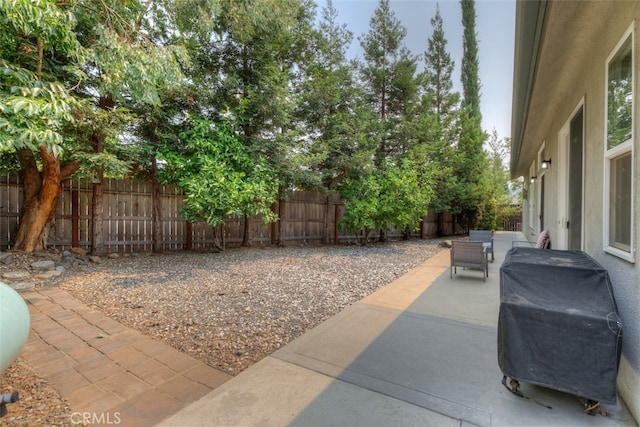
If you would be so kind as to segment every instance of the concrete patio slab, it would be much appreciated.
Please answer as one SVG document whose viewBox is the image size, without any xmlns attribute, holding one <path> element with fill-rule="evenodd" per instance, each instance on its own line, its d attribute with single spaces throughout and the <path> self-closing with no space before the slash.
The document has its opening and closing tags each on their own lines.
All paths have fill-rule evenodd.
<svg viewBox="0 0 640 427">
<path fill-rule="evenodd" d="M 577 397 L 541 387 L 522 384 L 525 399 L 514 395 L 501 384 L 502 375 L 497 362 L 497 323 L 499 304 L 499 269 L 512 240 L 523 240 L 519 233 L 496 233 L 496 261 L 490 264 L 489 278 L 486 282 L 477 274 L 460 269 L 453 279 L 449 278 L 448 250 L 442 252 L 374 294 L 349 307 L 173 416 L 160 423 L 160 427 L 183 426 L 307 425 L 312 426 L 347 425 L 362 426 L 379 425 L 578 426 L 637 426 L 623 403 L 605 409 L 611 413 L 609 417 L 584 415 Z"/>
</svg>

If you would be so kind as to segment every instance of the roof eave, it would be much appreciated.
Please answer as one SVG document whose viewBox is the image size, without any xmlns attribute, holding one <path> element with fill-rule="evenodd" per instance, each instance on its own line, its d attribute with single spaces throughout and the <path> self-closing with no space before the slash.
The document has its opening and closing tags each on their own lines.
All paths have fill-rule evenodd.
<svg viewBox="0 0 640 427">
<path fill-rule="evenodd" d="M 524 166 L 520 164 L 520 157 L 528 113 L 529 102 L 535 75 L 537 55 L 540 44 L 547 5 L 547 0 L 530 0 L 528 1 L 518 1 L 516 5 L 515 28 L 513 94 L 512 105 L 512 123 L 510 171 L 512 180 L 525 174 Z"/>
</svg>

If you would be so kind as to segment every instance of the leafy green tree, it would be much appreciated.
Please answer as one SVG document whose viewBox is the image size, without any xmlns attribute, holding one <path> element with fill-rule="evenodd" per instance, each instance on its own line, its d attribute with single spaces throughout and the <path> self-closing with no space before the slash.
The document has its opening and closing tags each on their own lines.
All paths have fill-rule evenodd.
<svg viewBox="0 0 640 427">
<path fill-rule="evenodd" d="M 241 142 L 238 130 L 230 123 L 224 122 L 213 124 L 207 120 L 198 118 L 189 120 L 187 129 L 180 133 L 178 144 L 167 145 L 159 155 L 159 159 L 167 165 L 161 169 L 161 175 L 165 181 L 177 184 L 184 192 L 185 198 L 181 213 L 183 217 L 192 222 L 204 221 L 214 226 L 222 224 L 226 215 L 261 215 L 265 223 L 277 220 L 269 208 L 276 199 L 279 184 L 274 172 L 262 156 L 250 156 Z M 224 249 L 218 240 L 217 248 Z"/>
<path fill-rule="evenodd" d="M 281 178 L 282 194 L 294 184 L 299 171 L 291 156 L 294 146 L 295 135 L 292 128 L 292 117 L 296 100 L 291 90 L 296 68 L 303 66 L 313 25 L 314 5 L 308 0 L 295 0 L 240 2 L 233 0 L 222 0 L 219 4 L 218 14 L 215 18 L 213 29 L 202 42 L 200 54 L 197 59 L 201 68 L 198 78 L 208 98 L 203 108 L 215 122 L 220 114 L 229 114 L 239 126 L 242 143 L 251 155 L 262 155 Z M 243 245 L 250 245 L 248 221 L 245 221 Z"/>
<path fill-rule="evenodd" d="M 510 203 L 511 197 L 509 188 L 510 180 L 508 168 L 504 163 L 509 154 L 509 138 L 500 139 L 495 127 L 487 140 L 487 148 L 488 166 L 485 172 L 484 182 L 486 186 L 484 202 L 478 220 L 478 227 L 482 229 L 497 229 L 497 224 L 499 211 Z"/>
<path fill-rule="evenodd" d="M 92 176 L 99 182 L 105 170 L 120 174 L 128 168 L 127 159 L 119 156 L 130 151 L 122 148 L 117 130 L 130 119 L 122 108 L 133 98 L 145 103 L 157 103 L 159 89 L 178 76 L 174 53 L 163 47 L 151 44 L 141 29 L 146 8 L 138 1 L 123 3 L 118 1 L 57 3 L 46 0 L 5 0 L 0 3 L 0 39 L 2 54 L 0 85 L 2 109 L 0 123 L 3 157 L 13 158 L 19 166 L 24 181 L 25 201 L 14 248 L 29 252 L 43 248 L 43 238 L 45 227 L 53 213 L 63 180 L 78 172 L 98 171 Z"/>
<path fill-rule="evenodd" d="M 0 50 L 2 54 L 0 61 L 0 142 L 2 147 L 0 154 L 21 169 L 24 180 L 25 200 L 19 229 L 14 248 L 29 252 L 41 248 L 44 228 L 55 207 L 62 180 L 74 173 L 79 168 L 65 152 L 64 128 L 73 121 L 73 112 L 78 103 L 61 80 L 71 75 L 81 75 L 80 67 L 51 67 L 58 61 L 77 63 L 83 61 L 86 53 L 76 38 L 73 29 L 75 20 L 70 12 L 62 10 L 50 1 L 0 1 Z M 62 71 L 66 76 L 58 75 Z"/>
<path fill-rule="evenodd" d="M 431 188 L 419 179 L 418 169 L 412 161 L 406 160 L 400 165 L 390 165 L 384 169 L 380 169 L 355 177 L 346 179 L 341 185 L 341 193 L 345 206 L 345 215 L 342 220 L 342 224 L 349 230 L 363 236 L 362 242 L 367 243 L 370 232 L 375 229 L 385 229 L 390 226 L 400 230 L 409 229 L 414 230 L 418 228 L 421 218 L 425 213 L 430 202 Z"/>
<path fill-rule="evenodd" d="M 499 206 L 508 205 L 511 199 L 510 190 L 510 176 L 508 167 L 505 162 L 509 158 L 510 148 L 510 138 L 500 138 L 495 127 L 487 140 L 487 152 L 490 162 L 490 166 L 487 170 L 491 184 L 490 187 Z"/>
<path fill-rule="evenodd" d="M 400 164 L 387 167 L 380 176 L 381 190 L 379 197 L 379 210 L 378 219 L 380 228 L 385 230 L 388 226 L 392 226 L 397 230 L 408 229 L 412 231 L 417 230 L 422 217 L 426 213 L 429 206 L 432 191 L 430 183 L 420 176 L 419 169 L 412 159 L 404 159 Z"/>
<path fill-rule="evenodd" d="M 345 179 L 341 184 L 340 192 L 345 208 L 345 213 L 340 223 L 348 230 L 362 236 L 359 240 L 363 243 L 367 243 L 371 231 L 377 227 L 378 223 L 377 219 L 378 213 L 378 199 L 381 189 L 379 181 L 373 172 Z"/>
</svg>

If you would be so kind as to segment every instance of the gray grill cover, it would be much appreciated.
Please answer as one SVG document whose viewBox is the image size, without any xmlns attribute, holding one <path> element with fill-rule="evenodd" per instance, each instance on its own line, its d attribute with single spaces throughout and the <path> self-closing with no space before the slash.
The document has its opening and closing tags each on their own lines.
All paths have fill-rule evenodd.
<svg viewBox="0 0 640 427">
<path fill-rule="evenodd" d="M 616 379 L 620 357 L 622 338 L 622 329 L 608 272 L 586 253 L 577 251 L 546 250 L 522 247 L 516 247 L 508 251 L 504 262 L 500 269 L 500 306 L 498 328 L 498 361 L 502 373 L 517 380 L 554 389 L 597 401 L 612 404 L 616 403 Z"/>
</svg>

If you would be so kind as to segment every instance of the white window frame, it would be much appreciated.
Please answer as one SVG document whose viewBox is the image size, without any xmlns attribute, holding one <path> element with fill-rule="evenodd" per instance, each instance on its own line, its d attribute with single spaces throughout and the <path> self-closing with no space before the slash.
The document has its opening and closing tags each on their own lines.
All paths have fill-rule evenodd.
<svg viewBox="0 0 640 427">
<path fill-rule="evenodd" d="M 603 218 L 603 248 L 605 252 L 630 262 L 635 262 L 635 203 L 635 171 L 634 148 L 636 120 L 636 77 L 635 66 L 636 60 L 634 23 L 625 32 L 607 59 L 605 66 L 605 80 L 604 143 L 604 159 Z M 609 83 L 609 67 L 610 63 L 620 50 L 629 37 L 631 37 L 632 64 L 632 114 L 631 136 L 628 140 L 608 150 L 608 115 Z M 631 203 L 630 246 L 628 252 L 610 245 L 610 220 L 611 198 L 610 190 L 611 182 L 611 164 L 613 160 L 627 153 L 631 154 Z"/>
</svg>

